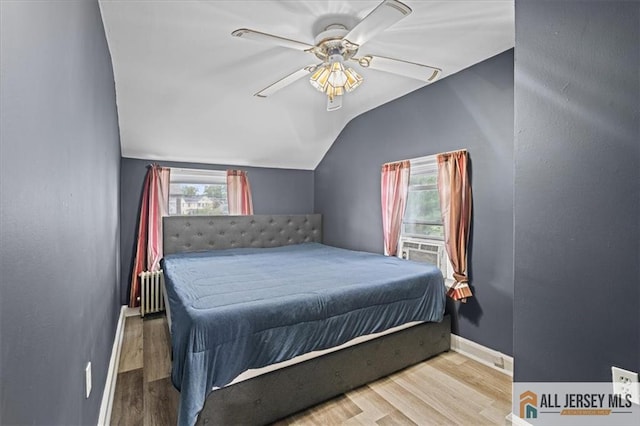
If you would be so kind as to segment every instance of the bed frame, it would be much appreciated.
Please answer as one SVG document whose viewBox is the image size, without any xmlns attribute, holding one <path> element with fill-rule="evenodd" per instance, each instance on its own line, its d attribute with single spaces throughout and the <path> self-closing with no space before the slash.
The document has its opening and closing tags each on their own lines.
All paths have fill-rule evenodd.
<svg viewBox="0 0 640 426">
<path fill-rule="evenodd" d="M 450 349 L 450 318 L 447 314 L 441 323 L 424 323 L 390 334 L 249 379 L 211 392 L 198 418 L 198 424 L 267 424 L 417 363 Z M 322 215 L 254 215 L 250 216 L 172 216 L 163 218 L 163 241 L 165 254 L 242 247 L 273 247 L 306 242 L 322 242 Z M 167 307 L 167 319 L 171 321 L 168 302 Z"/>
</svg>

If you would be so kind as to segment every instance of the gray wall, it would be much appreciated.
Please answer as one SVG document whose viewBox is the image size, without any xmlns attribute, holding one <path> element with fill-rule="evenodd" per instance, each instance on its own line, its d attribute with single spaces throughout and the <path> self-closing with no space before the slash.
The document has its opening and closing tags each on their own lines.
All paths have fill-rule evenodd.
<svg viewBox="0 0 640 426">
<path fill-rule="evenodd" d="M 1 1 L 1 105 L 0 186 L 1 213 L 0 274 L 0 333 L 1 337 L 0 424 L 56 424 L 65 425 L 96 424 L 119 310 L 119 228 L 118 203 L 120 154 L 112 68 L 96 1 L 24 2 Z M 92 361 L 93 389 L 89 400 L 84 395 L 84 365 Z"/>
<path fill-rule="evenodd" d="M 418 157 L 461 148 L 469 149 L 474 203 L 470 260 L 471 283 L 475 297 L 459 307 L 457 322 L 454 318 L 454 331 L 464 337 L 508 354 L 512 354 L 513 251 L 513 51 L 511 50 L 362 115 L 349 123 L 315 171 L 315 211 L 324 215 L 325 242 L 342 247 L 381 253 L 383 244 L 380 199 L 380 166 L 386 162 Z"/>
<path fill-rule="evenodd" d="M 515 131 L 515 272 L 514 345 L 516 381 L 611 381 L 611 365 L 640 372 L 640 100 L 640 3 L 607 1 L 561 2 L 516 0 Z"/>
<path fill-rule="evenodd" d="M 225 170 L 229 168 L 237 168 L 247 171 L 252 190 L 252 198 L 255 214 L 301 214 L 313 212 L 313 171 L 301 170 L 250 167 L 215 165 L 175 162 L 157 162 L 163 166 L 220 170 Z M 153 161 L 127 158 L 122 158 L 121 165 L 121 203 L 120 216 L 122 232 L 121 239 L 121 262 L 123 266 L 121 272 L 121 303 L 128 304 L 132 268 L 134 259 L 138 220 L 143 184 L 148 165 Z"/>
</svg>

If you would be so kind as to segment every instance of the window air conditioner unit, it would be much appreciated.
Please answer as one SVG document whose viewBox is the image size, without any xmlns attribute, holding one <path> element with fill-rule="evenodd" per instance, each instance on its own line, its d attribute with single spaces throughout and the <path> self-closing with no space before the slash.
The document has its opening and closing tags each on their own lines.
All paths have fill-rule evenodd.
<svg viewBox="0 0 640 426">
<path fill-rule="evenodd" d="M 431 263 L 438 267 L 441 271 L 444 277 L 447 277 L 448 261 L 444 245 L 443 243 L 409 238 L 400 238 L 400 249 L 399 251 L 401 258 L 414 261 Z"/>
</svg>

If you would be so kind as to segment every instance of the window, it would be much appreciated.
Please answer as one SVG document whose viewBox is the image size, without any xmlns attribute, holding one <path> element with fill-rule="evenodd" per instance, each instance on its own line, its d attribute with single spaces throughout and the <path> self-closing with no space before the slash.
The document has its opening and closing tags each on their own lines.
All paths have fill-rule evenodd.
<svg viewBox="0 0 640 426">
<path fill-rule="evenodd" d="M 437 157 L 433 155 L 410 160 L 411 165 L 410 172 L 408 196 L 401 234 L 399 256 L 410 260 L 425 261 L 434 264 L 440 268 L 449 286 L 453 281 L 453 270 L 444 245 L 444 228 L 442 220 L 437 182 L 438 169 L 437 164 Z"/>
<path fill-rule="evenodd" d="M 226 172 L 227 171 L 171 168 L 169 198 L 169 215 L 228 215 Z"/>
<path fill-rule="evenodd" d="M 437 185 L 437 166 L 436 155 L 411 160 L 411 164 L 408 197 L 403 221 L 402 236 L 444 240 L 444 234 Z"/>
</svg>

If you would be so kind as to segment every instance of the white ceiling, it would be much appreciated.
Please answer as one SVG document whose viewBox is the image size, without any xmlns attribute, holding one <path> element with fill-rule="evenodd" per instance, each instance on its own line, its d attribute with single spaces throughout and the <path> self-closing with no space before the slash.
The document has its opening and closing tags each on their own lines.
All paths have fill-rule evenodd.
<svg viewBox="0 0 640 426">
<path fill-rule="evenodd" d="M 305 169 L 314 169 L 347 123 L 360 114 L 424 86 L 424 82 L 352 65 L 366 79 L 360 87 L 344 96 L 343 107 L 335 112 L 326 112 L 326 96 L 312 88 L 305 77 L 264 100 L 252 94 L 294 71 L 319 61 L 311 54 L 230 36 L 232 30 L 248 28 L 313 44 L 319 20 L 326 21 L 326 15 L 336 14 L 352 16 L 351 26 L 368 14 L 382 0 L 350 1 L 309 0 L 305 1 L 255 1 L 99 0 L 114 68 L 122 152 L 123 157 L 236 165 Z M 514 0 L 459 0 L 439 1 L 405 0 L 414 12 L 362 46 L 357 55 L 374 54 L 440 67 L 444 78 L 514 46 Z"/>
</svg>

